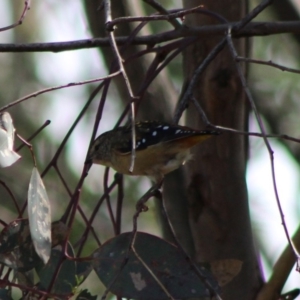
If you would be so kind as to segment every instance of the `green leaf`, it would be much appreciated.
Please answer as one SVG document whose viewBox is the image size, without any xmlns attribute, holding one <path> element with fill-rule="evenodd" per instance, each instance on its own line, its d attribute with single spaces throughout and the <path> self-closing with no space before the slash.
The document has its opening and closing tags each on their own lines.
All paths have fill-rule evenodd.
<svg viewBox="0 0 300 300">
<path fill-rule="evenodd" d="M 91 272 L 93 268 L 91 260 L 85 261 L 78 261 L 63 259 L 64 255 L 62 252 L 62 246 L 58 246 L 52 250 L 50 258 L 46 265 L 39 264 L 41 265 L 35 269 L 40 277 L 39 288 L 43 290 L 48 290 L 49 287 L 55 275 L 56 277 L 51 292 L 57 294 L 63 295 L 67 295 L 73 293 L 76 287 L 83 283 L 83 282 Z M 68 255 L 74 258 L 74 251 L 71 245 L 72 244 L 68 244 Z M 58 273 L 57 271 L 59 266 L 60 266 Z"/>
<path fill-rule="evenodd" d="M 33 170 L 29 185 L 28 196 L 28 211 L 30 230 L 31 235 L 34 246 L 36 252 L 39 256 L 44 262 L 46 264 L 49 259 L 51 250 L 51 214 L 50 205 L 46 190 L 42 180 L 36 167 L 34 167 Z"/>
<path fill-rule="evenodd" d="M 132 233 L 124 233 L 108 241 L 93 253 L 94 261 L 94 269 L 100 279 L 110 291 L 120 297 L 139 299 L 169 299 L 168 292 L 171 297 L 178 299 L 191 298 L 202 298 L 209 297 L 210 293 L 207 288 L 202 279 L 199 278 L 183 254 L 178 248 L 162 239 L 149 234 L 139 232 L 137 234 L 134 246 L 138 254 L 147 265 L 148 270 L 134 253 L 130 250 L 129 259 L 123 269 L 120 271 L 130 244 Z M 201 267 L 200 272 L 204 275 L 206 280 L 215 290 L 219 291 L 218 285 L 206 268 Z M 154 277 L 150 272 L 154 273 L 156 280 Z M 162 285 L 167 292 L 163 290 Z"/>
<path fill-rule="evenodd" d="M 57 246 L 57 249 L 52 249 L 51 255 L 49 260 L 47 264 L 41 268 L 37 268 L 37 272 L 40 278 L 39 288 L 43 290 L 48 290 L 49 286 L 53 280 L 54 276 L 56 276 L 54 284 L 51 290 L 52 293 L 63 295 L 67 295 L 73 292 L 73 290 L 77 283 L 76 278 L 76 262 L 72 260 L 61 260 L 64 255 L 61 250 L 61 246 Z M 68 246 L 68 254 L 73 257 L 74 253 L 72 248 L 70 244 Z M 58 271 L 59 264 L 60 267 Z"/>
<path fill-rule="evenodd" d="M 25 286 L 29 288 L 34 287 L 34 270 L 26 271 L 28 272 L 19 271 L 15 270 L 14 273 L 14 277 L 20 285 Z"/>
<path fill-rule="evenodd" d="M 0 291 L 0 299 L 3 300 L 12 300 L 11 296 L 11 292 L 9 290 L 1 288 Z"/>
</svg>

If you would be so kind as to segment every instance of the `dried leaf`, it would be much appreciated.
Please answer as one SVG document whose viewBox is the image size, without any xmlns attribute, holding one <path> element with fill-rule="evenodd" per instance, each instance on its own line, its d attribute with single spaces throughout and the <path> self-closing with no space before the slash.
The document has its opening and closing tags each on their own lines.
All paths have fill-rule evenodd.
<svg viewBox="0 0 300 300">
<path fill-rule="evenodd" d="M 9 166 L 16 162 L 21 156 L 18 154 L 13 150 L 14 140 L 14 136 L 15 128 L 14 128 L 12 119 L 9 113 L 8 112 L 4 112 L 0 114 L 0 167 L 4 168 Z"/>
<path fill-rule="evenodd" d="M 0 263 L 12 268 L 21 272 L 25 272 L 30 270 L 40 264 L 40 259 L 37 254 L 34 248 L 32 241 L 29 227 L 29 223 L 28 219 L 18 219 L 8 224 L 0 233 Z M 68 227 L 60 221 L 52 222 L 52 248 L 64 241 L 68 231 Z M 80 272 L 85 273 L 81 275 L 83 275 L 87 272 L 86 267 L 82 264 L 77 263 L 81 268 Z"/>
<path fill-rule="evenodd" d="M 77 262 L 73 260 L 64 260 L 63 263 L 61 259 L 64 255 L 61 246 L 58 246 L 54 249 L 52 249 L 50 258 L 48 263 L 41 268 L 36 268 L 37 273 L 40 279 L 40 281 L 38 285 L 38 289 L 47 290 L 52 283 L 53 278 L 56 278 L 54 283 L 51 289 L 51 292 L 56 294 L 63 295 L 67 295 L 72 293 L 73 289 L 76 285 L 76 270 Z M 74 257 L 74 251 L 71 245 L 69 243 L 67 248 L 68 255 Z"/>
<path fill-rule="evenodd" d="M 52 223 L 52 247 L 54 247 L 59 244 L 63 242 L 64 242 L 68 232 L 68 227 L 63 222 L 59 221 L 56 221 Z"/>
<path fill-rule="evenodd" d="M 46 190 L 42 180 L 36 167 L 34 167 L 33 170 L 29 185 L 28 196 L 28 211 L 30 230 L 32 240 L 36 251 L 39 256 L 45 264 L 48 262 L 50 256 L 51 250 L 51 214 L 50 205 Z"/>
<path fill-rule="evenodd" d="M 0 233 L 0 262 L 5 265 L 15 270 L 18 270 L 22 272 L 25 272 L 30 270 L 37 266 L 40 262 L 40 260 L 34 249 L 31 238 L 29 228 L 29 223 L 27 219 L 18 219 L 20 220 L 15 220 L 7 225 Z"/>
</svg>

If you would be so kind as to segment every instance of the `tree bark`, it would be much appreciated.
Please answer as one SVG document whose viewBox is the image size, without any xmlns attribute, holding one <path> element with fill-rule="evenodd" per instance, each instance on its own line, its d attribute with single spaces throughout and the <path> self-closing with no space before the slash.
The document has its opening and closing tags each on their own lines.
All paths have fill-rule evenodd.
<svg viewBox="0 0 300 300">
<path fill-rule="evenodd" d="M 177 94 L 167 74 L 166 70 L 162 70 L 143 96 L 143 100 L 137 114 L 137 119 L 152 119 L 170 121 L 172 117 L 172 113 L 177 98 Z M 137 95 L 145 78 L 148 69 L 154 56 L 152 55 L 144 55 L 139 58 L 135 59 L 125 66 L 126 71 L 133 90 L 134 95 Z M 86 0 L 84 2 L 86 12 L 94 37 L 106 37 L 106 30 L 104 25 L 106 21 L 103 8 L 100 12 L 98 8 L 99 2 Z M 113 18 L 123 17 L 129 15 L 133 16 L 135 12 L 131 1 L 111 0 Z M 117 87 L 120 103 L 128 104 L 130 100 L 127 88 L 123 78 L 120 76 L 112 81 Z M 115 29 L 116 36 L 129 36 L 132 32 L 136 24 L 128 23 L 123 23 Z M 112 49 L 103 47 L 101 51 L 104 61 L 108 68 L 115 59 Z M 124 60 L 134 53 L 141 51 L 144 47 L 136 45 L 127 46 L 125 51 L 122 52 L 122 57 Z M 141 9 L 141 3 L 137 1 L 134 3 L 135 10 Z M 144 27 L 140 33 L 143 34 L 149 34 L 147 27 Z"/>
<path fill-rule="evenodd" d="M 212 138 L 194 150 L 194 161 L 187 166 L 188 189 L 189 217 L 195 245 L 195 260 L 200 261 L 213 261 L 221 259 L 237 259 L 243 262 L 242 269 L 236 278 L 223 287 L 221 296 L 223 300 L 246 299 L 254 299 L 261 284 L 261 279 L 252 238 L 245 178 L 246 154 L 246 144 L 243 136 L 224 133 L 220 136 Z M 201 77 L 193 93 L 213 124 L 244 130 L 247 123 L 247 118 L 245 98 L 239 77 L 229 50 L 225 47 L 210 64 Z M 183 64 L 185 80 L 189 81 L 195 69 L 221 39 L 215 38 L 207 38 L 198 42 L 185 51 Z M 242 18 L 245 12 L 244 1 L 201 1 L 205 8 L 221 15 L 230 21 L 236 21 Z M 189 15 L 184 23 L 188 26 L 198 26 L 216 23 L 215 19 L 201 15 Z M 196 128 L 203 128 L 203 123 L 198 112 L 192 107 L 187 110 L 187 125 Z M 245 55 L 245 40 L 240 40 L 234 43 L 238 54 Z M 195 7 L 199 2 L 192 0 L 184 0 L 185 8 Z"/>
</svg>

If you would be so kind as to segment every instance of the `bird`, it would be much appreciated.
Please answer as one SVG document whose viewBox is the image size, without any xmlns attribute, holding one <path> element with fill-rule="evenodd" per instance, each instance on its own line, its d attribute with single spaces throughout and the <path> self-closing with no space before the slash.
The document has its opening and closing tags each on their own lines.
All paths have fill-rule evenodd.
<svg viewBox="0 0 300 300">
<path fill-rule="evenodd" d="M 211 136 L 220 134 L 220 132 L 212 130 L 197 130 L 184 126 L 170 124 L 165 122 L 153 121 L 143 121 L 135 123 L 135 155 L 134 166 L 132 172 L 130 169 L 132 157 L 132 139 L 133 133 L 131 125 L 122 126 L 106 132 L 97 137 L 92 144 L 88 152 L 85 164 L 98 164 L 112 168 L 119 173 L 130 175 L 144 175 L 150 177 L 156 182 L 161 181 L 166 174 L 178 168 L 186 162 L 191 159 L 190 148 L 202 142 Z"/>
</svg>

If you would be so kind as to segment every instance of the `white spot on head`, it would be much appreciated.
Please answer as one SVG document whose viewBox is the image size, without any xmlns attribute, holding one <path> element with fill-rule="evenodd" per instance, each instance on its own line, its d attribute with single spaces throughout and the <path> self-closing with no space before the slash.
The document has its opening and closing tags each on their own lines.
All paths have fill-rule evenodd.
<svg viewBox="0 0 300 300">
<path fill-rule="evenodd" d="M 169 126 L 165 126 L 164 125 L 163 130 L 165 130 L 169 129 Z"/>
<path fill-rule="evenodd" d="M 156 136 L 157 135 L 157 131 L 154 131 L 152 134 L 152 136 Z"/>
</svg>

